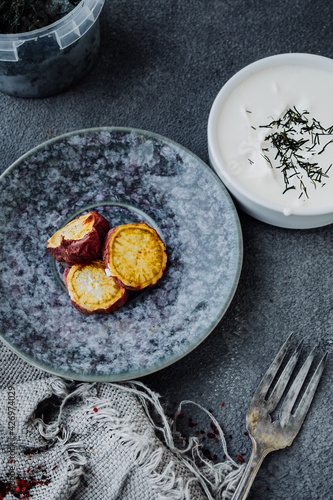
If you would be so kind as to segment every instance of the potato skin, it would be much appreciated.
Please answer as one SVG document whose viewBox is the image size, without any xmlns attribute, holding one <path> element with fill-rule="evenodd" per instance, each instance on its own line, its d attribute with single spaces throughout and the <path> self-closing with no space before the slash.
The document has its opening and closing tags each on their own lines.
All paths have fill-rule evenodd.
<svg viewBox="0 0 333 500">
<path fill-rule="evenodd" d="M 80 312 L 87 315 L 96 314 L 109 314 L 114 311 L 123 306 L 127 302 L 129 294 L 128 290 L 124 289 L 124 293 L 123 294 L 118 301 L 113 304 L 107 308 L 100 308 L 92 310 L 88 310 L 70 298 L 72 305 Z M 67 279 L 70 271 L 74 264 L 69 264 L 65 269 L 63 275 L 63 281 L 65 285 L 68 293 L 68 284 Z"/>
<path fill-rule="evenodd" d="M 117 227 L 110 228 L 106 235 L 102 246 L 102 259 L 104 262 L 106 268 L 108 267 L 109 263 L 109 246 L 111 235 L 115 232 L 116 228 Z"/>
<path fill-rule="evenodd" d="M 101 247 L 104 240 L 105 236 L 108 231 L 110 226 L 108 221 L 98 213 L 93 211 L 85 214 L 94 217 L 94 221 L 93 226 L 89 232 L 83 238 L 75 240 L 76 239 L 66 239 L 63 235 L 60 245 L 54 247 L 49 245 L 50 239 L 47 245 L 48 250 L 58 262 L 64 262 L 68 264 L 83 263 L 97 259 L 101 257 Z"/>
</svg>

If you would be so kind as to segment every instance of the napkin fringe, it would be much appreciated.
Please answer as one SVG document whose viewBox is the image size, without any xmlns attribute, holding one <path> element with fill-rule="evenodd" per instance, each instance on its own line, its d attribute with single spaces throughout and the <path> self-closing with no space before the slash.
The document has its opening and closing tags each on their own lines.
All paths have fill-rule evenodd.
<svg viewBox="0 0 333 500">
<path fill-rule="evenodd" d="M 206 495 L 208 500 L 230 500 L 244 471 L 245 464 L 241 465 L 236 464 L 228 454 L 226 442 L 223 431 L 213 415 L 204 408 L 196 403 L 189 401 L 184 401 L 180 404 L 178 412 L 184 404 L 194 404 L 208 415 L 219 431 L 226 461 L 216 464 L 203 457 L 198 439 L 194 437 L 189 439 L 189 445 L 185 448 L 180 448 L 175 444 L 175 440 L 179 440 L 179 434 L 175 429 L 175 420 L 172 426 L 159 401 L 159 395 L 153 392 L 140 382 L 134 381 L 125 384 L 107 384 L 121 391 L 137 396 L 152 426 L 150 431 L 140 434 L 135 429 L 135 425 L 127 416 L 120 418 L 117 411 L 111 407 L 110 400 L 93 397 L 87 397 L 87 412 L 99 425 L 108 426 L 117 441 L 131 453 L 134 458 L 134 466 L 138 466 L 147 481 L 159 492 L 158 500 L 191 500 L 191 484 L 195 481 L 199 482 Z M 177 457 L 193 476 L 185 481 L 183 477 L 177 477 L 174 460 L 170 459 L 163 471 L 159 470 L 165 461 L 165 448 L 157 447 L 153 429 L 161 434 L 167 449 Z"/>
<path fill-rule="evenodd" d="M 176 475 L 174 460 L 170 460 L 161 472 L 161 464 L 165 463 L 165 454 L 166 450 L 161 446 L 157 445 L 158 441 L 155 436 L 154 430 L 155 426 L 140 434 L 135 429 L 135 423 L 130 421 L 127 416 L 120 418 L 117 411 L 111 407 L 110 401 L 106 399 L 103 400 L 97 397 L 91 397 L 86 399 L 88 404 L 86 410 L 91 418 L 98 425 L 109 428 L 114 438 L 122 447 L 127 454 L 132 456 L 133 460 L 129 466 L 140 469 L 142 474 L 145 479 L 157 493 L 158 500 L 191 500 L 187 485 L 184 484 L 184 479 Z M 123 386 L 117 386 L 118 389 L 123 389 Z"/>
<path fill-rule="evenodd" d="M 179 447 L 180 435 L 176 429 L 176 420 L 172 421 L 166 415 L 160 402 L 160 396 L 152 391 L 141 382 L 133 381 L 126 383 L 108 383 L 107 386 L 136 397 L 141 404 L 143 410 L 151 425 L 141 433 L 137 430 L 137 423 L 132 421 L 129 415 L 120 416 L 109 399 L 96 396 L 97 392 L 92 390 L 96 384 L 86 383 L 75 386 L 57 377 L 50 382 L 50 391 L 62 400 L 57 419 L 48 425 L 40 417 L 34 420 L 40 435 L 49 441 L 58 441 L 67 464 L 68 476 L 69 496 L 75 491 L 83 475 L 87 461 L 83 442 L 70 442 L 71 433 L 62 422 L 63 409 L 70 399 L 79 398 L 84 401 L 84 409 L 89 417 L 98 425 L 109 429 L 114 438 L 133 460 L 131 465 L 140 469 L 144 478 L 156 492 L 158 500 L 192 500 L 191 485 L 195 482 L 199 483 L 209 500 L 230 500 L 243 473 L 245 465 L 237 465 L 228 454 L 226 442 L 223 431 L 213 415 L 200 405 L 191 401 L 181 402 L 176 413 L 178 416 L 184 404 L 193 404 L 206 413 L 218 430 L 226 460 L 216 464 L 203 456 L 199 440 L 195 437 L 190 438 L 186 447 Z M 177 474 L 177 467 L 173 455 L 188 469 L 190 477 L 185 478 Z M 162 436 L 162 441 L 156 438 L 156 433 Z"/>
<path fill-rule="evenodd" d="M 85 452 L 85 447 L 83 442 L 70 442 L 71 432 L 61 422 L 63 409 L 69 400 L 86 394 L 91 387 L 91 384 L 83 384 L 77 387 L 73 392 L 69 392 L 69 384 L 58 378 L 51 380 L 49 388 L 52 393 L 57 397 L 62 398 L 62 402 L 60 406 L 57 420 L 48 425 L 40 418 L 35 418 L 34 422 L 41 436 L 48 441 L 58 441 L 62 453 L 66 462 L 67 468 L 67 475 L 68 499 L 77 488 L 84 473 L 84 468 L 87 463 Z M 49 393 L 47 397 L 51 397 Z"/>
</svg>

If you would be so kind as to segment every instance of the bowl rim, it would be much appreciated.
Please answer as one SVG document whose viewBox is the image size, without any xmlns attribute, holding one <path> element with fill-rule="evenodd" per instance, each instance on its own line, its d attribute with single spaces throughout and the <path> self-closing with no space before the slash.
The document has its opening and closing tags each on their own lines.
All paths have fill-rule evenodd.
<svg viewBox="0 0 333 500">
<path fill-rule="evenodd" d="M 302 65 L 315 65 L 316 68 L 329 68 L 333 72 L 333 59 L 328 57 L 309 53 L 296 53 L 286 53 L 273 55 L 259 59 L 247 65 L 238 71 L 222 86 L 215 99 L 209 113 L 207 131 L 209 159 L 214 169 L 220 177 L 232 194 L 236 193 L 243 197 L 242 203 L 245 199 L 256 205 L 270 210 L 286 217 L 284 211 L 287 207 L 271 201 L 257 195 L 247 190 L 245 186 L 238 182 L 236 177 L 227 171 L 220 154 L 216 137 L 217 121 L 221 105 L 228 97 L 232 90 L 249 76 L 254 74 L 258 71 L 281 65 L 289 65 L 293 64 Z M 312 208 L 306 207 L 293 207 L 291 210 L 291 216 L 315 216 L 326 215 L 333 212 L 333 203 L 324 207 L 316 207 Z"/>
</svg>

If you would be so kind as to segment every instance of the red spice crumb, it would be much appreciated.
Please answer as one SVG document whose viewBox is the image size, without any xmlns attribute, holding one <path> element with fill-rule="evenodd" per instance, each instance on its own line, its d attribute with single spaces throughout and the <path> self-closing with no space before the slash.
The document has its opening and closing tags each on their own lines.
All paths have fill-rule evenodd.
<svg viewBox="0 0 333 500">
<path fill-rule="evenodd" d="M 241 462 L 243 463 L 244 461 L 243 457 L 241 455 L 237 455 L 237 459 Z"/>
<path fill-rule="evenodd" d="M 51 469 L 54 470 L 59 466 L 56 465 Z"/>
<path fill-rule="evenodd" d="M 232 435 L 229 435 L 229 439 L 232 439 L 233 438 Z"/>
<path fill-rule="evenodd" d="M 31 468 L 29 468 L 25 471 L 27 472 L 30 472 Z"/>
<path fill-rule="evenodd" d="M 217 444 L 218 440 L 217 437 L 216 439 L 215 437 L 214 442 L 216 442 Z"/>
<path fill-rule="evenodd" d="M 36 448 L 31 448 L 33 449 L 27 449 L 23 452 L 25 455 L 29 455 L 29 458 L 31 458 L 31 455 L 38 453 L 41 453 L 41 450 Z M 44 448 L 45 450 L 48 448 Z"/>
<path fill-rule="evenodd" d="M 73 422 L 73 418 L 72 417 L 71 422 Z"/>
<path fill-rule="evenodd" d="M 10 458 L 9 461 L 9 463 L 12 463 L 13 462 L 13 458 Z"/>
<path fill-rule="evenodd" d="M 95 413 L 98 412 L 98 408 L 96 407 L 94 407 L 93 410 Z"/>
<path fill-rule="evenodd" d="M 183 412 L 179 412 L 178 416 L 179 418 L 183 418 L 184 416 Z"/>
<path fill-rule="evenodd" d="M 89 449 L 92 450 L 92 447 L 90 445 Z"/>
<path fill-rule="evenodd" d="M 224 407 L 225 405 L 224 401 L 223 403 L 222 401 L 221 407 Z"/>
<path fill-rule="evenodd" d="M 199 433 L 198 429 L 197 431 L 196 429 L 195 434 L 198 435 Z"/>
<path fill-rule="evenodd" d="M 95 477 L 95 475 L 96 474 L 92 473 L 92 476 Z"/>
<path fill-rule="evenodd" d="M 21 491 L 19 486 L 18 485 L 15 489 L 16 492 L 19 493 L 21 492 L 19 491 Z"/>
<path fill-rule="evenodd" d="M 244 432 L 244 435 L 247 436 L 250 434 L 248 432 Z"/>
<path fill-rule="evenodd" d="M 197 426 L 197 423 L 194 423 L 192 419 L 193 418 L 189 418 L 189 427 L 193 427 Z"/>
<path fill-rule="evenodd" d="M 204 435 L 202 438 L 202 441 L 205 441 L 206 437 Z"/>
<path fill-rule="evenodd" d="M 215 438 L 215 434 L 210 432 L 208 432 L 207 435 L 208 438 Z"/>
<path fill-rule="evenodd" d="M 215 434 L 218 435 L 219 435 L 219 431 L 216 425 L 212 422 L 211 425 L 212 429 L 213 429 Z"/>
</svg>

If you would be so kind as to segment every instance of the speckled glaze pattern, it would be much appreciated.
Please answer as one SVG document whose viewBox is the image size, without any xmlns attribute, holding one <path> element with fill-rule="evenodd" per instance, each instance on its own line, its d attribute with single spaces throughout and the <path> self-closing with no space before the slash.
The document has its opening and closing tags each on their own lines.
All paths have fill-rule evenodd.
<svg viewBox="0 0 333 500">
<path fill-rule="evenodd" d="M 30 362 L 46 370 L 71 379 L 116 381 L 139 377 L 158 370 L 180 359 L 196 347 L 213 330 L 227 309 L 237 286 L 242 264 L 242 236 L 236 211 L 228 193 L 211 169 L 191 153 L 172 141 L 146 131 L 118 128 L 99 128 L 70 133 L 47 142 L 29 152 L 12 165 L 1 177 L 0 294 L 0 332 L 5 343 Z M 83 315 L 72 306 L 61 279 L 63 266 L 55 261 L 46 248 L 46 240 L 68 221 L 90 209 L 98 211 L 114 226 L 123 223 L 145 221 L 157 230 L 166 245 L 168 256 L 167 269 L 158 284 L 140 293 L 133 292 L 127 304 L 110 315 Z"/>
</svg>

